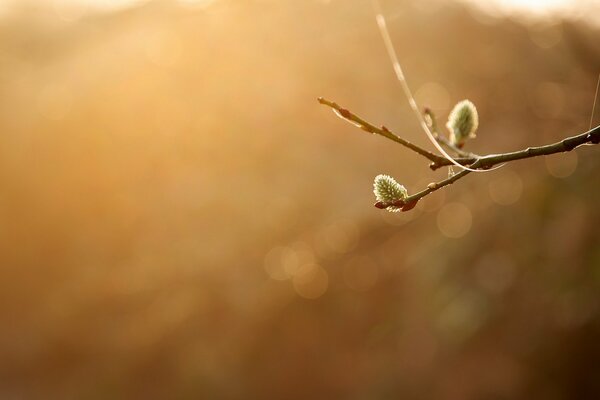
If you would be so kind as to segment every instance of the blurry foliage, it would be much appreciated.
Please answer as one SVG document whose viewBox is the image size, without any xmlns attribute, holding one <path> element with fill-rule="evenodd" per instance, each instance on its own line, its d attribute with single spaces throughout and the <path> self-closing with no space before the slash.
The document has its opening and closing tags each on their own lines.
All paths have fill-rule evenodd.
<svg viewBox="0 0 600 400">
<path fill-rule="evenodd" d="M 397 176 L 410 190 L 446 173 L 432 174 L 416 155 L 349 128 L 314 102 L 317 95 L 328 95 L 424 145 L 426 141 L 396 85 L 367 1 L 219 1 L 206 8 L 191 9 L 168 2 L 152 2 L 119 12 L 87 15 L 72 21 L 58 18 L 52 9 L 31 2 L 0 22 L 0 325 L 0 398 L 379 398 L 434 399 L 594 398 L 600 394 L 600 326 L 599 165 L 597 149 L 585 147 L 567 162 L 528 160 L 430 196 L 410 214 L 393 215 L 370 208 L 372 177 L 381 172 Z M 428 8 L 409 1 L 386 4 L 392 35 L 417 98 L 442 116 L 458 99 L 469 98 L 479 106 L 480 129 L 472 150 L 481 153 L 507 151 L 581 132 L 587 128 L 599 63 L 598 32 L 578 21 L 555 24 L 550 33 L 509 20 L 484 18 L 453 4 Z"/>
</svg>

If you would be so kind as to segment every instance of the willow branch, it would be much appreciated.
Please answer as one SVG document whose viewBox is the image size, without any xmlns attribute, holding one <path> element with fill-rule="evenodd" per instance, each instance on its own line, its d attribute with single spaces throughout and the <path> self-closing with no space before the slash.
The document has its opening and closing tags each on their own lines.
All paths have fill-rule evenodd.
<svg viewBox="0 0 600 400">
<path fill-rule="evenodd" d="M 600 125 L 590 130 L 575 136 L 568 137 L 558 142 L 536 147 L 531 147 L 521 150 L 512 152 L 482 156 L 472 155 L 465 157 L 458 157 L 453 160 L 463 165 L 467 165 L 472 169 L 488 169 L 500 164 L 518 160 L 571 151 L 582 145 L 592 145 L 600 143 Z M 335 111 L 337 115 L 368 132 L 383 136 L 412 150 L 432 161 L 429 167 L 433 170 L 453 164 L 450 160 L 430 152 L 405 140 L 394 134 L 383 126 L 379 128 L 371 124 L 334 102 L 319 98 L 319 103 L 329 106 Z M 407 211 L 413 208 L 420 199 L 441 188 L 451 184 L 472 172 L 468 170 L 463 170 L 441 181 L 429 184 L 426 189 L 400 200 L 391 203 L 379 202 L 375 203 L 375 207 L 383 209 L 392 206 L 399 207 L 403 211 Z M 457 154 L 466 154 L 462 151 Z"/>
<path fill-rule="evenodd" d="M 517 160 L 537 157 L 571 151 L 579 146 L 587 144 L 596 144 L 600 143 L 600 125 L 588 131 L 575 136 L 569 137 L 557 142 L 542 146 L 534 147 L 529 147 L 525 149 L 517 151 L 499 154 L 494 154 L 483 156 L 478 159 L 478 167 L 482 169 L 487 169 L 499 164 Z M 434 162 L 429 166 L 433 170 L 452 164 L 449 160 L 444 159 L 439 162 Z M 464 162 L 468 164 L 469 158 L 455 159 L 462 164 Z M 473 169 L 474 163 L 471 167 Z"/>
<path fill-rule="evenodd" d="M 445 158 L 428 151 L 396 135 L 384 126 L 380 128 L 366 121 L 360 117 L 335 103 L 321 97 L 317 99 L 319 103 L 328 106 L 334 110 L 337 115 L 363 130 L 370 133 L 379 135 L 387 138 L 404 146 L 426 158 L 436 165 L 440 165 L 444 162 Z"/>
</svg>

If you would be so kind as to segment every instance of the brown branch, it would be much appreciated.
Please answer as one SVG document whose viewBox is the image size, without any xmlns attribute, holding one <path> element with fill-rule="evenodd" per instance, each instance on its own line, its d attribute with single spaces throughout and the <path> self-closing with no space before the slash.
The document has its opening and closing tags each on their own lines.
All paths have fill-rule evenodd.
<svg viewBox="0 0 600 400">
<path fill-rule="evenodd" d="M 468 166 L 472 169 L 488 169 L 500 164 L 518 160 L 571 151 L 582 145 L 600 143 L 600 125 L 588 131 L 562 140 L 558 142 L 542 146 L 532 147 L 517 151 L 499 154 L 493 154 L 484 156 L 460 157 L 453 159 L 458 163 Z M 421 148 L 395 135 L 385 127 L 379 128 L 365 121 L 348 110 L 339 106 L 334 102 L 319 98 L 319 103 L 326 105 L 335 110 L 338 115 L 364 130 L 371 133 L 380 135 L 399 143 L 432 161 L 430 167 L 433 171 L 444 166 L 453 165 L 452 161 Z M 405 211 L 412 209 L 420 199 L 441 188 L 451 184 L 469 174 L 470 170 L 463 170 L 439 182 L 429 184 L 427 188 L 417 193 L 400 200 L 390 203 L 379 202 L 375 203 L 375 207 L 383 209 L 392 206 L 398 207 Z"/>
<path fill-rule="evenodd" d="M 321 97 L 317 99 L 320 104 L 326 105 L 333 109 L 339 116 L 355 125 L 361 129 L 373 134 L 377 134 L 396 142 L 412 150 L 430 160 L 433 164 L 438 165 L 444 162 L 445 158 L 430 152 L 396 135 L 384 126 L 380 128 L 373 125 L 334 102 L 332 102 Z"/>
<path fill-rule="evenodd" d="M 488 169 L 499 164 L 517 160 L 566 152 L 570 151 L 584 144 L 596 144 L 600 143 L 600 125 L 588 131 L 578 135 L 566 138 L 558 142 L 542 146 L 534 147 L 529 147 L 525 149 L 517 151 L 499 154 L 494 154 L 483 156 L 478 159 L 478 167 L 482 169 Z M 445 159 L 438 163 L 434 161 L 430 166 L 433 171 L 444 166 L 453 165 L 449 160 Z M 470 159 L 456 159 L 460 164 L 468 165 Z M 473 168 L 474 164 L 469 167 Z"/>
</svg>

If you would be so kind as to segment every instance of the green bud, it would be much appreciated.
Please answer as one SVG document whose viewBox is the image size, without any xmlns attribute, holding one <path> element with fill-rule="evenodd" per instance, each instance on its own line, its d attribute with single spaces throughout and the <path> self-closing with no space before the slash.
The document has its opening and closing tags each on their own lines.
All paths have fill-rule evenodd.
<svg viewBox="0 0 600 400">
<path fill-rule="evenodd" d="M 403 200 L 409 196 L 405 187 L 396 182 L 393 178 L 387 175 L 377 175 L 374 180 L 374 192 L 377 201 L 387 204 L 395 202 L 399 200 Z M 396 212 L 401 211 L 401 207 L 393 206 L 388 206 L 386 209 L 391 212 Z"/>
<path fill-rule="evenodd" d="M 470 100 L 463 100 L 456 104 L 449 116 L 446 127 L 450 130 L 450 139 L 453 144 L 459 147 L 462 147 L 467 139 L 476 137 L 475 133 L 478 127 L 478 114 L 475 106 Z"/>
</svg>

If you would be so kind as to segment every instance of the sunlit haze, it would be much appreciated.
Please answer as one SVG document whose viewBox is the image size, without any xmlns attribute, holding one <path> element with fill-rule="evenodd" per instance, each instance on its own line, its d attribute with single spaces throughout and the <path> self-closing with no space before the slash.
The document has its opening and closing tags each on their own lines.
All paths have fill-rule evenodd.
<svg viewBox="0 0 600 400">
<path fill-rule="evenodd" d="M 600 2 L 596 0 L 488 0 L 484 1 L 476 0 L 455 0 L 473 6 L 491 15 L 498 15 L 522 17 L 527 18 L 546 17 L 570 19 L 582 19 L 594 24 L 600 24 Z"/>
<path fill-rule="evenodd" d="M 431 170 L 428 151 L 434 151 L 397 82 L 369 0 L 0 0 L 0 351 L 0 399 L 266 399 L 405 399 L 416 400 L 545 399 L 599 399 L 600 277 L 600 146 L 573 147 L 571 139 L 551 147 L 564 153 L 518 160 L 484 174 L 457 174 L 459 167 Z M 490 154 L 539 155 L 539 147 L 588 131 L 600 65 L 600 29 L 591 23 L 598 1 L 380 0 L 390 36 L 420 112 L 425 106 L 441 142 L 458 123 L 480 127 L 460 150 L 447 141 L 450 154 L 469 158 Z M 427 193 L 410 211 L 393 213 L 375 208 L 374 178 L 382 173 L 396 195 Z M 447 124 L 452 108 L 467 98 L 474 106 Z M 417 154 L 390 140 L 392 132 L 426 151 Z M 346 121 L 354 112 L 386 136 L 368 134 L 364 120 Z M 321 96 L 339 105 L 338 116 L 316 100 Z M 600 122 L 599 105 L 592 124 Z"/>
<path fill-rule="evenodd" d="M 581 20 L 596 25 L 600 25 L 600 2 L 595 0 L 488 0 L 484 1 L 476 0 L 453 0 L 454 2 L 466 4 L 474 9 L 493 17 L 513 17 L 524 20 L 535 20 L 540 18 Z M 87 14 L 94 13 L 115 11 L 154 1 L 152 0 L 0 0 L 0 17 L 8 15 L 13 11 L 28 5 L 47 7 L 52 8 L 58 17 L 67 21 L 73 21 Z M 207 7 L 219 0 L 172 0 L 172 2 L 184 7 L 199 9 Z M 320 0 L 323 4 L 334 5 L 341 0 Z M 439 0 L 432 0 L 441 5 L 444 1 Z"/>
</svg>

